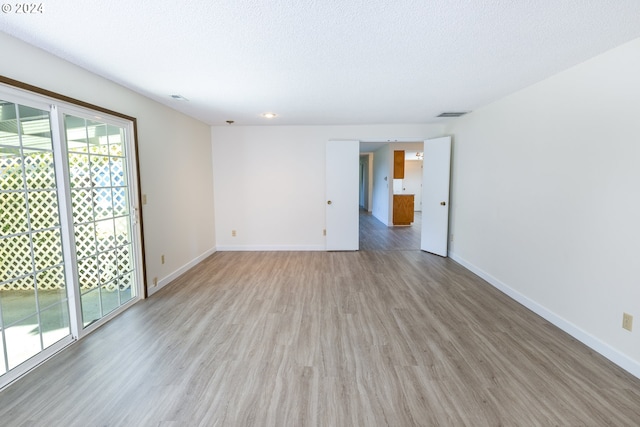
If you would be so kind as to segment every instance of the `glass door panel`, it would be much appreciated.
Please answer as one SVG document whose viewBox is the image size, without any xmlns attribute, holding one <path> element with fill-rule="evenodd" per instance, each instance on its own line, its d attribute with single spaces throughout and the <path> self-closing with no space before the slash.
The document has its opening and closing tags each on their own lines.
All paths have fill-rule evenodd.
<svg viewBox="0 0 640 427">
<path fill-rule="evenodd" d="M 65 268 L 62 252 L 62 240 L 50 115 L 48 111 L 0 100 L 0 333 L 0 376 L 18 366 L 71 334 L 69 320 L 68 299 L 65 278 Z"/>
<path fill-rule="evenodd" d="M 133 255 L 132 228 L 133 220 L 130 209 L 130 197 L 125 141 L 126 133 L 124 128 L 71 115 L 64 115 L 64 122 L 67 144 L 72 210 L 82 317 L 82 323 L 86 327 L 118 308 L 136 296 L 135 268 Z"/>
</svg>

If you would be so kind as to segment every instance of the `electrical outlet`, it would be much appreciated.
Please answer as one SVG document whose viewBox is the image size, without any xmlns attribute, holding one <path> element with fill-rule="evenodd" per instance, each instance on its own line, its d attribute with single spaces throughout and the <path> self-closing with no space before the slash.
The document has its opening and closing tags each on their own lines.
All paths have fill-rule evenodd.
<svg viewBox="0 0 640 427">
<path fill-rule="evenodd" d="M 323 229 L 323 236 L 326 236 L 326 229 Z"/>
<path fill-rule="evenodd" d="M 237 233 L 236 234 L 236 230 L 232 230 L 231 233 L 232 237 L 236 237 Z"/>
<path fill-rule="evenodd" d="M 153 279 L 153 286 L 156 287 L 158 283 L 158 279 L 159 278 L 155 277 Z"/>
<path fill-rule="evenodd" d="M 147 196 L 148 195 L 144 194 L 142 196 L 142 204 L 145 205 L 147 204 Z"/>
<path fill-rule="evenodd" d="M 627 313 L 623 313 L 623 318 L 622 327 L 627 330 L 632 332 L 633 316 Z"/>
<path fill-rule="evenodd" d="M 454 235 L 453 232 L 450 236 L 450 242 L 454 242 Z"/>
<path fill-rule="evenodd" d="M 165 254 L 161 255 L 161 264 L 165 264 L 165 255 L 163 255 Z"/>
</svg>

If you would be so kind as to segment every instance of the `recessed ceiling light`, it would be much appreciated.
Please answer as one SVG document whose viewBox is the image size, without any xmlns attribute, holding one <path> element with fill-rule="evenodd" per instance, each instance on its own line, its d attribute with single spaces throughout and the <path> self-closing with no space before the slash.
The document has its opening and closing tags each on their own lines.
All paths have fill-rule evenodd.
<svg viewBox="0 0 640 427">
<path fill-rule="evenodd" d="M 270 112 L 266 112 L 268 113 L 263 113 L 262 116 L 269 119 L 275 118 L 277 115 L 277 114 Z"/>
<path fill-rule="evenodd" d="M 171 98 L 178 101 L 188 101 L 188 99 L 187 99 L 181 95 L 177 94 L 173 94 L 169 96 L 171 97 Z"/>
</svg>

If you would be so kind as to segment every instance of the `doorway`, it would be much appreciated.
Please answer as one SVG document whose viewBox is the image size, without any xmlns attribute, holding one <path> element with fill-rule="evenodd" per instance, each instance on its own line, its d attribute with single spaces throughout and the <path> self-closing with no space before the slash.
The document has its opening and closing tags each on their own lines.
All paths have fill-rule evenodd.
<svg viewBox="0 0 640 427">
<path fill-rule="evenodd" d="M 373 154 L 373 160 L 371 214 L 386 226 L 393 226 L 394 204 L 398 212 L 411 215 L 414 202 L 407 203 L 404 196 L 396 206 L 393 188 L 393 167 L 396 155 L 392 154 L 390 141 L 369 143 L 356 140 L 330 140 L 327 144 L 326 179 L 326 192 L 327 198 L 325 240 L 326 250 L 358 250 L 360 246 L 359 189 L 358 144 L 361 152 Z M 431 253 L 446 257 L 448 252 L 449 201 L 451 155 L 451 136 L 422 140 L 424 157 L 422 196 L 422 218 L 419 249 Z M 410 225 L 415 219 L 403 215 L 396 225 Z M 332 199 L 339 199 L 340 210 L 334 204 Z M 404 165 L 403 158 L 399 158 L 399 164 Z M 401 147 L 394 144 L 394 148 Z"/>
<path fill-rule="evenodd" d="M 420 245 L 422 222 L 422 155 L 424 143 L 420 142 L 393 142 L 377 143 L 361 142 L 360 173 L 360 209 L 359 234 L 360 250 L 379 251 L 420 250 Z M 393 226 L 393 194 L 406 195 L 413 195 L 413 220 L 410 225 L 398 226 Z M 393 179 L 392 153 L 397 150 L 402 150 L 405 154 L 403 179 Z"/>
</svg>

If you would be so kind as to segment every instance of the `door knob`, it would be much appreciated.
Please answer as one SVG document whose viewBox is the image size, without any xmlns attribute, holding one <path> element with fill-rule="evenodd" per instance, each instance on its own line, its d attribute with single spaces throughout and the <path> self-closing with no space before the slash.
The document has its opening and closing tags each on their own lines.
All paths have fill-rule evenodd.
<svg viewBox="0 0 640 427">
<path fill-rule="evenodd" d="M 445 206 L 446 204 L 447 203 L 443 201 L 441 202 L 440 203 L 441 206 Z"/>
<path fill-rule="evenodd" d="M 332 201 L 330 200 L 326 202 L 328 203 L 326 204 L 331 205 L 332 203 Z"/>
</svg>

